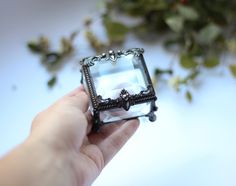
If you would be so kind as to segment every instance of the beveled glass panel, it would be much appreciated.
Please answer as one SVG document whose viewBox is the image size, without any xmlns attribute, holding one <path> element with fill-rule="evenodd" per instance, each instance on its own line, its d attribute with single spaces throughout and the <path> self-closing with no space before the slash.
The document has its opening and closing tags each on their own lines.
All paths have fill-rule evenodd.
<svg viewBox="0 0 236 186">
<path fill-rule="evenodd" d="M 100 114 L 100 118 L 104 123 L 113 122 L 125 119 L 132 118 L 136 117 L 143 116 L 147 115 L 150 111 L 150 102 L 146 102 L 148 103 L 144 103 L 131 106 L 129 110 L 127 111 L 126 111 L 122 108 L 110 109 L 112 110 L 102 111 Z"/>
<path fill-rule="evenodd" d="M 118 58 L 115 63 L 109 60 L 103 59 L 95 64 L 95 65 L 90 67 L 90 71 L 91 75 L 96 91 L 97 95 L 101 95 L 104 99 L 109 98 L 114 99 L 118 98 L 121 91 L 123 89 L 127 90 L 130 94 L 138 94 L 141 90 L 146 90 L 147 86 L 147 80 L 145 79 L 145 75 L 143 69 L 142 64 L 139 58 L 134 56 L 133 54 L 129 54 L 129 55 Z"/>
<path fill-rule="evenodd" d="M 143 67 L 142 58 L 133 54 L 129 54 L 120 58 L 119 58 L 114 62 L 110 60 L 105 59 L 101 59 L 99 62 L 95 62 L 96 65 L 90 66 L 90 72 L 91 76 L 97 95 L 101 95 L 103 99 L 111 98 L 112 99 L 117 99 L 120 95 L 123 88 L 131 94 L 129 95 L 138 94 L 142 91 L 147 89 L 148 82 L 145 71 Z M 131 106 L 127 112 L 124 108 L 117 108 L 104 111 L 100 111 L 100 120 L 106 123 L 136 117 L 143 116 L 147 115 L 150 111 L 150 102 L 140 104 Z"/>
</svg>

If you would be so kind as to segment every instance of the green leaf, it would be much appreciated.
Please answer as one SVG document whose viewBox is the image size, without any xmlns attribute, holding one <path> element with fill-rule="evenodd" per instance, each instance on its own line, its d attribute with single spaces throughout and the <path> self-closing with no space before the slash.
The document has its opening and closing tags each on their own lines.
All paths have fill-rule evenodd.
<svg viewBox="0 0 236 186">
<path fill-rule="evenodd" d="M 235 64 L 231 64 L 229 67 L 232 74 L 236 79 L 236 65 Z"/>
<path fill-rule="evenodd" d="M 90 46 L 94 49 L 95 49 L 96 52 L 99 53 L 105 49 L 107 44 L 102 42 L 103 41 L 100 41 L 94 33 L 95 32 L 93 32 L 90 30 L 86 30 L 85 35 L 85 36 L 90 44 Z"/>
<path fill-rule="evenodd" d="M 129 29 L 127 26 L 122 23 L 113 21 L 109 18 L 105 18 L 104 20 L 104 24 L 106 28 L 106 29 L 110 42 L 123 42 L 127 33 L 128 33 Z"/>
<path fill-rule="evenodd" d="M 197 67 L 198 63 L 196 62 L 192 56 L 186 54 L 182 54 L 180 58 L 180 63 L 182 67 L 188 69 Z"/>
<path fill-rule="evenodd" d="M 172 75 L 173 74 L 173 70 L 171 69 L 163 69 L 165 70 L 158 68 L 156 68 L 154 72 L 155 75 L 158 76 L 163 74 L 167 74 Z"/>
<path fill-rule="evenodd" d="M 210 44 L 214 41 L 220 36 L 221 32 L 221 28 L 217 25 L 213 23 L 208 24 L 206 27 L 205 27 L 200 30 L 197 37 L 198 37 L 198 40 L 203 44 Z"/>
<path fill-rule="evenodd" d="M 197 12 L 194 8 L 187 6 L 179 5 L 178 4 L 177 9 L 179 13 L 184 19 L 189 20 L 193 20 L 191 21 L 197 20 L 199 16 Z"/>
<path fill-rule="evenodd" d="M 191 92 L 187 90 L 185 94 L 185 96 L 189 102 L 192 102 L 192 96 Z"/>
<path fill-rule="evenodd" d="M 29 41 L 27 45 L 30 50 L 35 53 L 40 53 L 41 51 L 41 47 L 36 43 L 32 41 L 30 41 L 30 43 Z"/>
<path fill-rule="evenodd" d="M 175 32 L 179 32 L 183 30 L 184 20 L 181 16 L 172 16 L 167 18 L 166 17 L 165 21 L 168 26 Z"/>
<path fill-rule="evenodd" d="M 27 47 L 28 45 L 28 47 L 32 52 L 42 54 L 40 53 L 45 53 L 49 51 L 49 41 L 47 37 L 43 36 L 42 36 L 36 41 L 32 41 L 28 42 Z"/>
<path fill-rule="evenodd" d="M 47 83 L 48 87 L 50 88 L 54 87 L 57 81 L 57 77 L 55 75 L 51 77 L 51 78 Z"/>
<path fill-rule="evenodd" d="M 204 63 L 202 64 L 207 68 L 213 68 L 217 66 L 217 64 L 218 66 L 220 62 L 218 57 L 212 56 L 212 57 L 205 59 Z"/>
<path fill-rule="evenodd" d="M 74 47 L 72 41 L 69 39 L 62 37 L 61 40 L 61 52 L 63 55 L 67 55 L 71 54 L 74 50 Z"/>
</svg>

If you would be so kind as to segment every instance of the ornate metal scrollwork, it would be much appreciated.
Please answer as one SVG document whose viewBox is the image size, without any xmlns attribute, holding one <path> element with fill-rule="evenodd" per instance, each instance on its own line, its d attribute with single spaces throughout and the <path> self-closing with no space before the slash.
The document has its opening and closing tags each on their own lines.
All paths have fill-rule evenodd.
<svg viewBox="0 0 236 186">
<path fill-rule="evenodd" d="M 151 85 L 149 86 L 148 86 L 146 90 L 139 91 L 141 92 L 137 94 L 130 94 L 127 90 L 123 89 L 121 91 L 118 98 L 114 99 L 109 98 L 103 99 L 101 95 L 99 95 L 96 97 L 97 107 L 98 110 L 103 110 L 117 108 L 124 108 L 124 110 L 128 111 L 130 107 L 131 106 L 137 104 L 143 103 L 152 100 L 156 100 L 155 92 L 154 91 Z"/>
<path fill-rule="evenodd" d="M 140 48 L 131 48 L 133 49 L 123 50 L 119 50 L 116 52 L 112 50 L 111 50 L 107 53 L 103 53 L 103 54 L 92 57 L 88 57 L 81 60 L 80 63 L 81 65 L 85 65 L 89 67 L 95 65 L 95 63 L 100 62 L 103 60 L 109 61 L 113 63 L 114 63 L 118 60 L 117 59 L 123 56 L 128 56 L 126 55 L 133 54 L 135 56 L 139 56 L 144 53 L 144 49 Z"/>
</svg>

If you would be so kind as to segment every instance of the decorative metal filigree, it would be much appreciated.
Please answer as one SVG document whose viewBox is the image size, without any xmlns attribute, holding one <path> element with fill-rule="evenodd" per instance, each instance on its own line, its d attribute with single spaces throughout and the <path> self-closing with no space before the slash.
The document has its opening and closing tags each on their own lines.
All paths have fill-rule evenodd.
<svg viewBox="0 0 236 186">
<path fill-rule="evenodd" d="M 103 99 L 101 95 L 99 95 L 96 97 L 97 107 L 96 109 L 101 111 L 116 108 L 123 108 L 127 111 L 129 110 L 130 106 L 137 104 L 139 104 L 153 100 L 156 100 L 156 98 L 154 90 L 151 85 L 149 85 L 146 90 L 140 91 L 140 93 L 136 94 L 129 94 L 129 92 L 127 90 L 123 89 L 121 90 L 120 95 L 121 96 L 116 99 L 113 99 L 109 98 Z"/>
<path fill-rule="evenodd" d="M 114 63 L 118 60 L 117 59 L 127 55 L 132 54 L 137 57 L 144 53 L 144 49 L 140 48 L 131 48 L 133 49 L 123 50 L 119 50 L 116 52 L 112 50 L 111 50 L 107 53 L 103 53 L 100 55 L 99 55 L 92 57 L 88 57 L 81 60 L 80 63 L 81 65 L 85 65 L 89 67 L 95 65 L 95 63 L 98 63 L 102 61 L 102 60 L 109 61 L 113 63 Z"/>
<path fill-rule="evenodd" d="M 129 110 L 130 106 L 130 95 L 128 91 L 124 89 L 123 88 L 120 94 L 120 98 L 122 99 L 122 106 L 127 112 Z"/>
</svg>

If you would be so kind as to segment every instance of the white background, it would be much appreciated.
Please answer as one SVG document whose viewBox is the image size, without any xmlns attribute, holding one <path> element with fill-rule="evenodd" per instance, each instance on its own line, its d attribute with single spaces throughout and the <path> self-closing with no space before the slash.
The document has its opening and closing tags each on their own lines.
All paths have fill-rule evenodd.
<svg viewBox="0 0 236 186">
<path fill-rule="evenodd" d="M 236 80 L 232 78 L 227 69 L 221 70 L 217 69 L 212 72 L 207 71 L 200 81 L 201 83 L 197 88 L 193 90 L 194 100 L 192 104 L 188 103 L 181 94 L 177 94 L 172 90 L 166 87 L 158 90 L 158 115 L 156 123 L 142 123 L 137 132 L 127 144 L 104 170 L 93 186 L 111 185 L 115 186 L 126 185 L 230 185 L 236 185 L 236 128 L 235 123 L 236 109 Z M 41 34 L 47 35 L 56 44 L 62 35 L 67 36 L 74 30 L 81 28 L 82 22 L 86 16 L 96 17 L 97 13 L 97 2 L 90 0 L 85 1 L 79 0 L 10 0 L 6 1 L 0 0 L 0 155 L 3 155 L 26 138 L 29 132 L 32 119 L 40 111 L 71 90 L 79 85 L 80 77 L 78 64 L 73 60 L 59 73 L 59 82 L 55 88 L 51 90 L 47 88 L 46 83 L 50 76 L 46 70 L 42 67 L 37 56 L 31 54 L 26 47 L 26 42 L 32 38 L 36 38 Z M 156 66 L 165 66 L 173 57 L 158 46 L 152 44 L 146 45 L 139 41 L 135 40 L 131 36 L 125 46 L 130 47 L 142 47 L 146 49 L 145 56 L 150 73 Z M 94 54 L 85 41 L 81 31 L 76 41 L 79 45 L 77 57 L 81 58 Z M 99 34 L 103 37 L 102 28 L 98 28 Z"/>
</svg>

